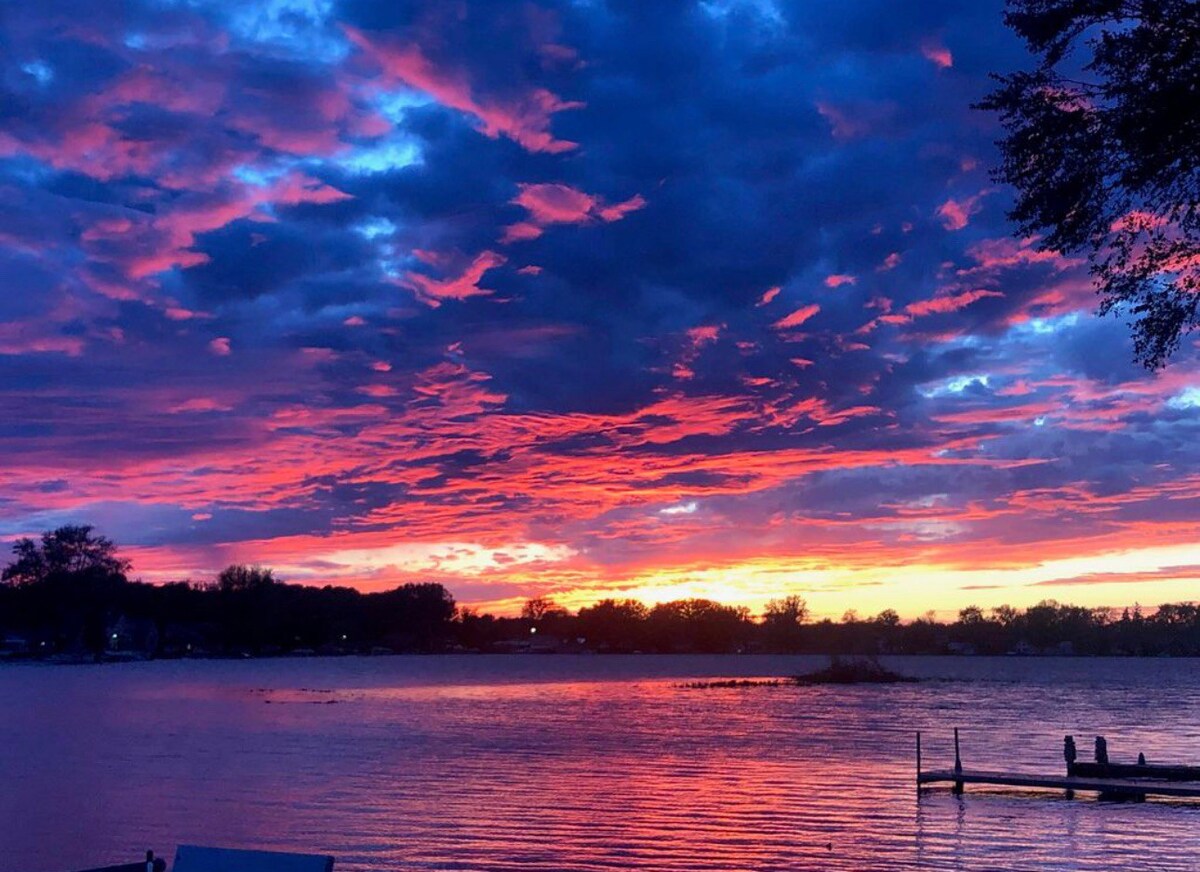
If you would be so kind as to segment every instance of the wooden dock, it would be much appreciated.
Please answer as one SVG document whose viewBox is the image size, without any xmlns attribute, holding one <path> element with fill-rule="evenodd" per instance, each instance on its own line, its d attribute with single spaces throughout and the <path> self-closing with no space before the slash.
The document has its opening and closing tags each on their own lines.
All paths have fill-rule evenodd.
<svg viewBox="0 0 1200 872">
<path fill-rule="evenodd" d="M 1074 739 L 1070 735 L 1065 738 L 1064 747 L 1067 775 L 1040 775 L 963 769 L 959 744 L 959 730 L 954 728 L 955 763 L 952 769 L 922 770 L 921 733 L 916 733 L 916 777 L 918 793 L 926 785 L 949 785 L 955 793 L 962 794 L 966 784 L 1035 789 L 1062 790 L 1070 798 L 1078 791 L 1098 793 L 1102 796 L 1139 799 L 1149 796 L 1161 796 L 1177 798 L 1200 798 L 1200 768 L 1187 766 L 1149 766 L 1139 754 L 1139 764 L 1110 764 L 1107 755 L 1107 744 L 1103 737 L 1096 738 L 1096 763 L 1077 763 Z"/>
<path fill-rule="evenodd" d="M 924 771 L 918 775 L 918 785 L 948 784 L 952 786 L 969 784 L 1076 791 L 1086 791 L 1127 796 L 1146 796 L 1155 795 L 1177 797 L 1200 797 L 1200 783 L 1174 782 L 1166 781 L 1031 775 L 998 772 L 944 769 Z"/>
</svg>

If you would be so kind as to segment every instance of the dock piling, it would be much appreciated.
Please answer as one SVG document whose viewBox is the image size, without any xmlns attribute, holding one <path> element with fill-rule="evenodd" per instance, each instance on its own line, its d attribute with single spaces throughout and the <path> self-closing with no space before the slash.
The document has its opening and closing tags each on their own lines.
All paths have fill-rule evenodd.
<svg viewBox="0 0 1200 872">
<path fill-rule="evenodd" d="M 959 730 L 955 726 L 954 731 L 955 761 L 954 770 L 955 776 L 961 776 L 963 771 L 960 754 L 959 739 Z M 954 793 L 958 794 L 962 794 L 964 790 L 964 784 L 960 777 L 955 781 L 954 788 Z"/>
<path fill-rule="evenodd" d="M 920 792 L 922 760 L 921 751 L 921 733 L 918 729 L 916 733 L 916 759 L 917 785 L 918 793 Z"/>
</svg>

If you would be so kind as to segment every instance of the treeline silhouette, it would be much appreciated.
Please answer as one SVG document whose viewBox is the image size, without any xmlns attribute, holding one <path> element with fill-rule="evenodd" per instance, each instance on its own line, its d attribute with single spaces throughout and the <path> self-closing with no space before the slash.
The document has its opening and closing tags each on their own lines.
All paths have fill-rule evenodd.
<svg viewBox="0 0 1200 872">
<path fill-rule="evenodd" d="M 849 612 L 839 621 L 810 621 L 806 603 L 798 595 L 772 600 L 757 619 L 747 608 L 690 598 L 649 606 L 635 600 L 605 600 L 572 613 L 544 597 L 527 600 L 519 618 L 499 617 L 456 605 L 451 593 L 438 583 L 408 584 L 385 592 L 367 593 L 344 587 L 283 584 L 269 569 L 233 565 L 208 582 L 144 583 L 128 579 L 129 566 L 111 541 L 86 526 L 68 526 L 16 543 L 0 584 L 0 654 L 6 658 L 111 659 L 151 657 L 471 651 L 718 653 L 744 652 L 809 653 L 1200 655 L 1200 607 L 1191 603 L 1166 604 L 1146 615 L 1137 607 L 1119 612 L 1045 601 L 1022 611 L 1005 605 L 986 611 L 973 606 L 961 610 L 956 621 L 940 622 L 930 616 L 904 623 L 892 609 L 866 619 Z"/>
</svg>

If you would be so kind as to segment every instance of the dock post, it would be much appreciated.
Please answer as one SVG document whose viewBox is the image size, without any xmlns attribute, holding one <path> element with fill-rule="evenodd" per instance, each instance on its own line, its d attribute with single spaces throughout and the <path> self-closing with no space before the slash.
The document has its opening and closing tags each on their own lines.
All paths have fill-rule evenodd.
<svg viewBox="0 0 1200 872">
<path fill-rule="evenodd" d="M 954 731 L 955 757 L 954 771 L 956 776 L 961 776 L 962 772 L 962 768 L 959 744 L 959 730 L 955 726 Z M 962 780 L 956 780 L 952 791 L 956 794 L 962 794 L 964 789 Z"/>
<path fill-rule="evenodd" d="M 921 755 L 921 731 L 916 731 L 916 772 L 917 778 L 916 780 L 918 793 L 920 792 L 921 780 L 921 768 L 922 764 Z"/>
<path fill-rule="evenodd" d="M 1073 735 L 1066 735 L 1064 738 L 1064 759 L 1066 763 L 1066 771 L 1067 777 L 1073 777 L 1075 769 L 1074 768 L 1077 757 L 1077 751 Z M 1074 791 L 1068 787 L 1065 792 L 1066 799 L 1074 799 Z"/>
</svg>

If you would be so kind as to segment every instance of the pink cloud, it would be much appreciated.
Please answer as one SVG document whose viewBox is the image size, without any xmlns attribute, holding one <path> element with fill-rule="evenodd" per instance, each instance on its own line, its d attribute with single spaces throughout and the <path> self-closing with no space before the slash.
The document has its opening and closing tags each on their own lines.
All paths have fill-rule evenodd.
<svg viewBox="0 0 1200 872">
<path fill-rule="evenodd" d="M 196 397 L 174 405 L 167 409 L 168 413 L 175 414 L 193 412 L 226 412 L 231 411 L 233 407 L 227 403 L 208 397 Z"/>
<path fill-rule="evenodd" d="M 209 257 L 203 253 L 183 250 L 165 250 L 134 258 L 129 265 L 128 273 L 131 278 L 139 279 L 175 268 L 188 268 L 209 262 Z"/>
<path fill-rule="evenodd" d="M 544 227 L 531 221 L 522 221 L 505 227 L 500 240 L 501 244 L 509 244 L 514 242 L 531 240 L 541 237 Z"/>
<path fill-rule="evenodd" d="M 880 266 L 875 270 L 878 272 L 888 271 L 898 266 L 902 261 L 902 256 L 897 252 L 893 252 L 888 255 Z"/>
<path fill-rule="evenodd" d="M 518 195 L 511 202 L 528 210 L 533 221 L 541 224 L 582 222 L 588 219 L 596 204 L 596 197 L 562 184 L 520 184 Z"/>
<path fill-rule="evenodd" d="M 937 208 L 936 213 L 942 220 L 943 225 L 947 230 L 956 231 L 963 229 L 968 225 L 970 217 L 981 209 L 980 203 L 985 193 L 981 193 L 961 200 L 950 198 Z"/>
<path fill-rule="evenodd" d="M 969 270 L 961 270 L 957 273 L 961 276 L 983 271 L 993 271 L 1037 264 L 1047 264 L 1059 272 L 1084 264 L 1082 259 L 1067 258 L 1055 251 L 1041 250 L 1036 247 L 1037 238 L 1031 237 L 1018 241 L 1008 237 L 983 240 L 970 246 L 966 251 L 976 262 L 977 266 Z"/>
<path fill-rule="evenodd" d="M 725 325 L 720 323 L 711 325 L 699 325 L 685 331 L 686 344 L 681 353 L 679 359 L 673 365 L 672 374 L 676 379 L 685 380 L 693 378 L 695 374 L 692 365 L 699 357 L 704 347 L 717 341 Z"/>
<path fill-rule="evenodd" d="M 940 40 L 936 39 L 928 39 L 922 43 L 921 48 L 922 55 L 928 60 L 935 64 L 940 69 L 947 69 L 953 67 L 953 56 L 949 49 L 942 45 Z"/>
<path fill-rule="evenodd" d="M 722 325 L 702 325 L 688 329 L 687 334 L 694 347 L 698 348 L 710 343 L 715 342 L 719 337 L 721 331 Z"/>
<path fill-rule="evenodd" d="M 115 217 L 103 217 L 97 220 L 80 234 L 83 241 L 92 241 L 117 237 L 130 232 L 135 226 L 134 222 L 124 215 Z"/>
<path fill-rule="evenodd" d="M 516 97 L 505 99 L 490 99 L 476 96 L 464 71 L 441 68 L 432 62 L 417 45 L 386 44 L 351 26 L 342 25 L 349 40 L 382 68 L 385 79 L 403 84 L 424 92 L 443 105 L 472 116 L 479 122 L 481 131 L 488 137 L 506 136 L 533 152 L 558 153 L 575 149 L 576 143 L 556 139 L 549 131 L 551 117 L 557 112 L 582 107 L 581 103 L 564 101 L 546 89 L 534 88 Z"/>
<path fill-rule="evenodd" d="M 61 353 L 73 357 L 79 356 L 83 353 L 85 342 L 79 337 L 62 335 L 46 330 L 45 325 L 29 321 L 14 321 L 0 324 L 0 354 L 19 355 L 30 353 Z"/>
<path fill-rule="evenodd" d="M 964 308 L 981 299 L 991 297 L 1004 297 L 1002 292 L 978 289 L 963 292 L 958 294 L 942 296 L 909 304 L 904 310 L 907 314 L 917 317 L 933 314 L 942 314 L 957 311 Z"/>
<path fill-rule="evenodd" d="M 1011 385 L 1005 386 L 996 390 L 995 393 L 998 396 L 1023 396 L 1032 393 L 1034 389 L 1023 379 L 1019 379 Z"/>
<path fill-rule="evenodd" d="M 820 306 L 816 304 L 809 304 L 796 310 L 773 324 L 776 329 L 785 330 L 797 328 L 806 322 L 820 311 Z"/>
<path fill-rule="evenodd" d="M 54 168 L 75 170 L 102 181 L 129 174 L 154 175 L 160 158 L 155 143 L 149 140 L 134 141 L 126 138 L 110 125 L 97 119 L 62 119 L 64 129 L 43 131 L 38 137 L 19 140 L 11 134 L 0 132 L 0 156 L 31 154 Z M 66 126 L 73 120 L 75 126 Z"/>
<path fill-rule="evenodd" d="M 529 219 L 507 226 L 501 242 L 507 243 L 538 238 L 548 225 L 570 223 L 580 224 L 594 221 L 611 222 L 620 220 L 630 213 L 643 207 L 646 202 L 639 194 L 617 204 L 605 205 L 602 198 L 562 184 L 552 183 L 537 184 L 519 184 L 519 194 L 510 202 L 529 211 Z"/>
<path fill-rule="evenodd" d="M 393 386 L 381 384 L 367 384 L 357 388 L 358 392 L 374 398 L 386 398 L 397 395 L 397 391 Z"/>
<path fill-rule="evenodd" d="M 179 75 L 145 65 L 140 65 L 121 76 L 108 88 L 85 98 L 85 107 L 98 116 L 118 106 L 139 103 L 156 106 L 177 113 L 215 114 L 221 107 L 227 94 L 227 86 L 219 76 L 194 70 L 185 78 Z"/>
<path fill-rule="evenodd" d="M 824 280 L 825 287 L 836 288 L 845 285 L 854 285 L 857 280 L 855 276 L 847 274 L 830 274 Z"/>
<path fill-rule="evenodd" d="M 248 218 L 261 221 L 274 220 L 266 208 L 272 205 L 324 204 L 349 199 L 349 195 L 302 173 L 291 172 L 265 186 L 243 185 L 217 196 L 194 195 L 181 197 L 172 208 L 138 225 L 136 232 L 125 226 L 100 223 L 92 227 L 90 240 L 96 249 L 93 254 L 105 259 L 99 245 L 106 237 L 114 235 L 135 240 L 141 250 L 131 255 L 123 253 L 125 273 L 132 278 L 143 278 L 177 267 L 186 268 L 207 262 L 207 255 L 191 250 L 197 235 L 219 229 L 237 220 Z"/>
<path fill-rule="evenodd" d="M 227 337 L 219 337 L 211 340 L 208 346 L 211 353 L 218 356 L 229 356 L 231 353 L 231 340 Z"/>
<path fill-rule="evenodd" d="M 775 299 L 781 291 L 780 286 L 773 286 L 764 292 L 755 306 L 765 306 Z"/>
<path fill-rule="evenodd" d="M 503 255 L 486 249 L 476 256 L 461 274 L 442 280 L 437 280 L 419 273 L 409 272 L 405 275 L 401 283 L 413 290 L 419 299 L 432 307 L 440 306 L 441 301 L 450 299 L 461 300 L 476 296 L 488 295 L 493 292 L 480 286 L 483 275 L 490 270 L 504 264 L 507 260 Z"/>
<path fill-rule="evenodd" d="M 139 103 L 159 107 L 174 113 L 211 117 L 221 113 L 223 123 L 231 129 L 255 138 L 262 146 L 294 154 L 332 154 L 349 147 L 340 140 L 343 132 L 356 136 L 378 136 L 390 130 L 390 123 L 373 111 L 359 108 L 335 80 L 310 80 L 299 88 L 257 90 L 253 102 L 239 102 L 223 68 L 178 70 L 166 63 L 156 69 L 141 65 L 117 80 L 111 87 L 87 98 L 81 105 L 92 117 L 103 120 L 113 117 L 126 106 Z M 160 176 L 186 188 L 193 179 L 178 175 L 168 164 Z"/>
<path fill-rule="evenodd" d="M 646 200 L 639 194 L 635 194 L 634 196 L 622 202 L 601 208 L 597 214 L 604 222 L 611 222 L 619 220 L 629 213 L 643 208 L 646 204 Z"/>
</svg>

